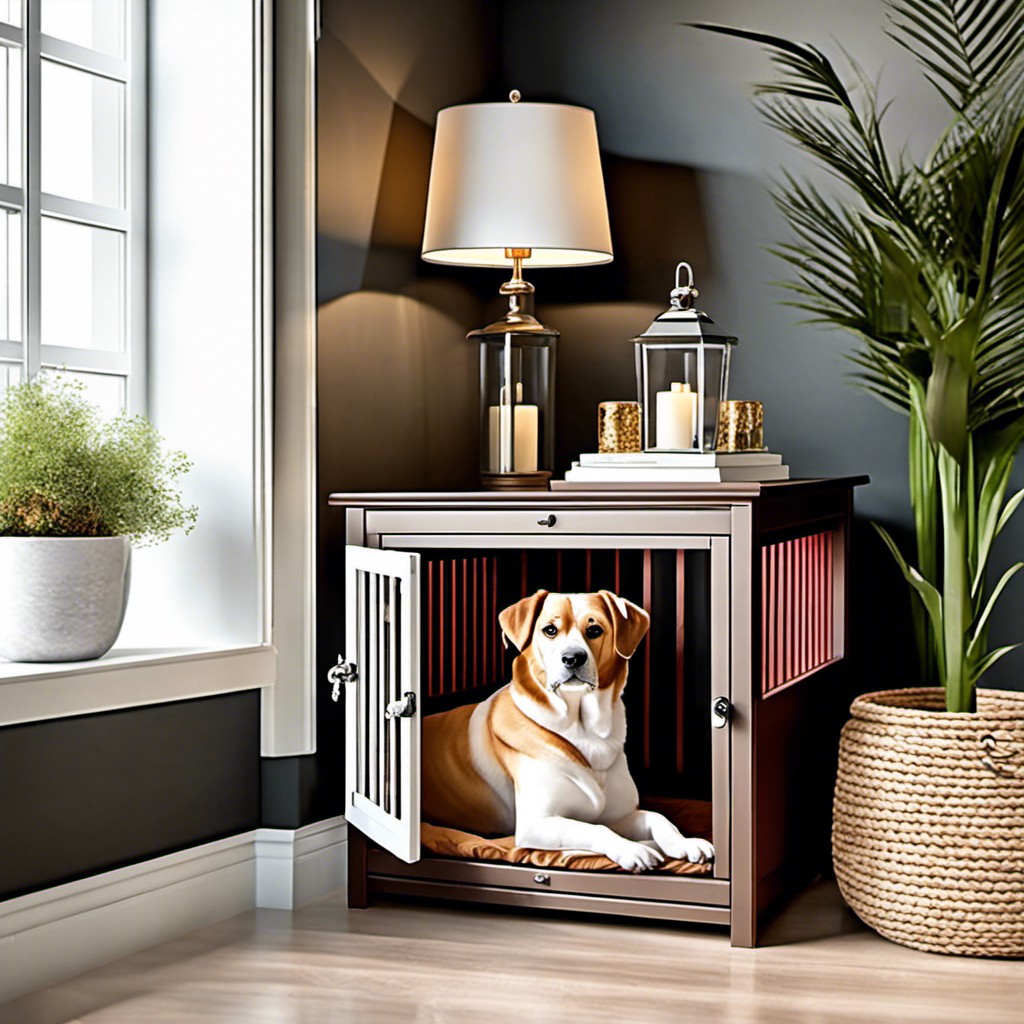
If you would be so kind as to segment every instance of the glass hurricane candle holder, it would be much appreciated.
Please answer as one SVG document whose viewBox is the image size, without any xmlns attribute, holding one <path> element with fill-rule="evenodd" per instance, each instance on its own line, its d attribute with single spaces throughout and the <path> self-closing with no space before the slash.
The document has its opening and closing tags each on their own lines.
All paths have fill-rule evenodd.
<svg viewBox="0 0 1024 1024">
<path fill-rule="evenodd" d="M 491 489 L 546 488 L 551 475 L 554 457 L 554 365 L 557 330 L 533 330 L 519 332 L 512 330 L 471 332 L 480 344 L 481 394 L 481 476 L 483 487 Z"/>
</svg>

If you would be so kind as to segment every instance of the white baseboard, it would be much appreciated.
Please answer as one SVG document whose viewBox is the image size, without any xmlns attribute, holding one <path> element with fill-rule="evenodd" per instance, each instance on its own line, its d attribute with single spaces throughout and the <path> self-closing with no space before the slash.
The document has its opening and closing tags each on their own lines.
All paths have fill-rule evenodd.
<svg viewBox="0 0 1024 1024">
<path fill-rule="evenodd" d="M 262 828 L 257 830 L 255 840 L 256 869 L 255 890 L 255 906 L 263 908 L 291 909 L 344 886 L 346 823 L 341 816 L 292 830 Z"/>
<path fill-rule="evenodd" d="M 0 903 L 0 1003 L 256 907 L 291 908 L 330 892 L 343 885 L 345 824 L 340 816 L 295 830 L 259 829 L 9 900 Z"/>
</svg>

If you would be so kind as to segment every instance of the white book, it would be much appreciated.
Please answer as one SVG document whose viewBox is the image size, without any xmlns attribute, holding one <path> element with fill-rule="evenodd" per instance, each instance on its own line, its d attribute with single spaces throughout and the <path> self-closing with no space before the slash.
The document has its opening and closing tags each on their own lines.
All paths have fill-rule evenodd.
<svg viewBox="0 0 1024 1024">
<path fill-rule="evenodd" d="M 709 486 L 717 486 L 721 482 L 714 482 L 688 481 L 684 482 L 620 481 L 609 482 L 593 481 L 583 481 L 552 479 L 549 484 L 551 491 L 610 491 L 623 490 L 652 491 L 664 491 L 698 489 Z"/>
<path fill-rule="evenodd" d="M 789 467 L 784 465 L 752 466 L 728 466 L 709 468 L 682 468 L 638 466 L 621 466 L 587 467 L 575 463 L 565 476 L 565 480 L 574 483 L 652 483 L 656 484 L 737 482 L 743 481 L 763 482 L 789 479 Z"/>
<path fill-rule="evenodd" d="M 656 467 L 630 466 L 600 467 L 582 467 L 576 462 L 565 476 L 566 481 L 598 482 L 623 482 L 638 481 L 693 482 L 716 483 L 721 481 L 720 471 L 713 466 L 708 468 L 677 469 Z"/>
<path fill-rule="evenodd" d="M 690 453 L 649 451 L 636 453 L 583 453 L 578 461 L 581 467 L 644 467 L 649 466 L 671 468 L 712 468 L 718 466 L 769 466 L 782 464 L 782 454 L 768 452 L 724 452 Z"/>
<path fill-rule="evenodd" d="M 585 467 L 612 467 L 647 466 L 681 468 L 714 468 L 716 464 L 716 453 L 692 453 L 647 451 L 632 453 L 582 453 L 579 458 L 579 465 Z"/>
</svg>

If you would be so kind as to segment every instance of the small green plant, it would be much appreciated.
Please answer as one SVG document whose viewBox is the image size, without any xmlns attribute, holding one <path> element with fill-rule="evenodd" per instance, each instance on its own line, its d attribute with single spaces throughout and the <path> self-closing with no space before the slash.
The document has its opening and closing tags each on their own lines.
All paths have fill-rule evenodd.
<svg viewBox="0 0 1024 1024">
<path fill-rule="evenodd" d="M 145 417 L 122 414 L 104 422 L 97 408 L 84 398 L 81 383 L 51 375 L 10 387 L 0 403 L 0 536 L 90 537 L 127 536 L 138 546 L 166 541 L 175 530 L 192 531 L 198 509 L 183 504 L 175 481 L 192 467 L 184 452 L 164 450 L 161 436 Z"/>
</svg>

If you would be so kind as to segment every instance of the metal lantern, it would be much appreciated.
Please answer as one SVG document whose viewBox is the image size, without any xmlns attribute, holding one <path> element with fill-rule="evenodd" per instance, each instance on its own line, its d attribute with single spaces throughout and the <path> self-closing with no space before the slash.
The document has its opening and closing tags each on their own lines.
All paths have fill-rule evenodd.
<svg viewBox="0 0 1024 1024">
<path fill-rule="evenodd" d="M 676 285 L 670 296 L 671 307 L 656 318 L 644 333 L 633 339 L 635 345 L 638 399 L 642 409 L 643 446 L 645 451 L 714 452 L 716 447 L 720 403 L 727 398 L 730 350 L 737 342 L 736 337 L 726 335 L 706 313 L 692 307 L 699 293 L 694 286 L 693 271 L 689 264 L 682 262 L 676 267 Z M 687 270 L 687 283 L 680 286 L 680 271 Z"/>
<path fill-rule="evenodd" d="M 467 335 L 480 342 L 481 402 L 481 475 L 483 486 L 490 489 L 546 488 L 551 475 L 554 457 L 554 385 L 555 347 L 559 332 L 542 325 L 528 313 L 509 314 L 496 323 Z"/>
</svg>

